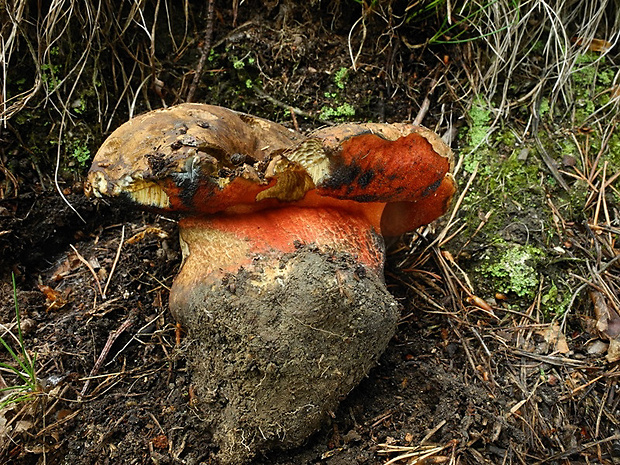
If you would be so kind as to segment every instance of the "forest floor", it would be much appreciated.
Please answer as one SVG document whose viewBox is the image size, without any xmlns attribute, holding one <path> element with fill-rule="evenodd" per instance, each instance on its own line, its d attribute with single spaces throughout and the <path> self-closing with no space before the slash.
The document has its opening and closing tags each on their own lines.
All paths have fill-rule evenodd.
<svg viewBox="0 0 620 465">
<path fill-rule="evenodd" d="M 620 464 L 620 371 L 612 327 L 619 324 L 613 295 L 618 288 L 618 209 L 612 183 L 618 161 L 610 157 L 605 173 L 590 164 L 592 177 L 567 176 L 594 138 L 581 129 L 548 121 L 546 148 L 562 137 L 576 144 L 571 153 L 552 152 L 571 192 L 567 192 L 542 158 L 539 144 L 514 135 L 521 122 L 508 122 L 477 152 L 473 132 L 490 123 L 484 106 L 474 104 L 468 112 L 460 110 L 447 86 L 430 86 L 455 56 L 418 64 L 425 56 L 412 51 L 401 63 L 379 62 L 382 57 L 362 53 L 353 71 L 347 29 L 310 28 L 301 20 L 286 19 L 286 11 L 263 18 L 250 15 L 234 29 L 227 10 L 215 28 L 216 40 L 205 83 L 197 99 L 264 116 L 307 132 L 331 120 L 414 120 L 426 96 L 432 104 L 422 123 L 443 133 L 454 118 L 453 149 L 464 161 L 457 177 L 460 188 L 451 211 L 438 222 L 391 245 L 386 266 L 386 285 L 403 306 L 397 333 L 377 365 L 304 446 L 290 451 L 274 451 L 256 458 L 251 464 L 515 464 Z M 1 337 L 15 346 L 6 329 L 16 332 L 13 272 L 25 348 L 36 357 L 36 373 L 41 387 L 25 402 L 12 403 L 0 411 L 0 462 L 21 464 L 102 463 L 213 464 L 215 449 L 194 405 L 191 375 L 186 366 L 184 337 L 168 309 L 168 292 L 181 260 L 175 220 L 89 201 L 83 195 L 81 174 L 60 181 L 65 196 L 85 221 L 80 220 L 57 193 L 49 174 L 27 161 L 11 170 L 4 168 L 0 201 L 0 309 Z M 389 84 L 390 66 L 416 71 L 422 85 L 413 97 Z M 3 154 L 23 149 L 11 135 L 23 133 L 18 124 L 2 134 Z M 369 26 L 367 44 L 379 38 Z M 16 381 L 2 372 L 8 385 Z M 603 140 L 615 144 L 615 134 Z M 12 363 L 5 352 L 1 361 Z"/>
</svg>

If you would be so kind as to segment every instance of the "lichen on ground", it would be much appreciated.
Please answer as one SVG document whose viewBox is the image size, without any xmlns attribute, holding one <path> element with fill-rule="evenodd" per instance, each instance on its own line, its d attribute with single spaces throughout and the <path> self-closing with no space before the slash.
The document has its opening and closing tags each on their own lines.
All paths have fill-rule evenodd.
<svg viewBox="0 0 620 465">
<path fill-rule="evenodd" d="M 521 245 L 517 244 L 509 246 L 505 244 L 501 244 L 492 254 L 493 258 L 484 259 L 481 269 L 482 274 L 488 278 L 493 279 L 498 287 L 497 290 L 504 293 L 512 292 L 520 297 L 532 297 L 539 284 L 539 278 L 537 266 L 544 258 L 544 252 L 540 249 L 530 245 Z"/>
<path fill-rule="evenodd" d="M 566 310 L 574 289 L 578 283 L 566 272 L 569 263 L 574 267 L 576 258 L 572 253 L 572 243 L 565 230 L 566 224 L 581 224 L 592 211 L 594 203 L 589 189 L 594 175 L 604 173 L 608 179 L 620 170 L 620 136 L 608 127 L 596 123 L 596 119 L 610 110 L 610 94 L 613 90 L 614 68 L 602 57 L 588 53 L 577 60 L 577 67 L 571 78 L 573 108 L 563 108 L 561 102 L 551 103 L 548 98 L 543 98 L 538 107 L 539 128 L 536 134 L 541 144 L 517 122 L 506 125 L 493 124 L 493 103 L 481 98 L 474 99 L 467 114 L 468 125 L 459 134 L 460 148 L 457 153 L 462 159 L 461 185 L 474 176 L 458 213 L 466 227 L 464 237 L 470 238 L 454 244 L 465 270 L 473 276 L 476 291 L 492 301 L 496 292 L 507 293 L 515 304 L 526 308 L 540 291 L 547 317 L 558 317 Z M 549 154 L 564 179 L 570 187 L 568 191 L 562 188 L 557 178 L 542 161 L 541 150 Z M 607 191 L 607 201 L 617 203 L 620 197 L 612 185 Z M 530 108 L 516 109 L 527 119 Z M 571 133 L 565 129 L 568 122 L 575 128 Z M 601 155 L 594 165 L 592 153 Z"/>
</svg>

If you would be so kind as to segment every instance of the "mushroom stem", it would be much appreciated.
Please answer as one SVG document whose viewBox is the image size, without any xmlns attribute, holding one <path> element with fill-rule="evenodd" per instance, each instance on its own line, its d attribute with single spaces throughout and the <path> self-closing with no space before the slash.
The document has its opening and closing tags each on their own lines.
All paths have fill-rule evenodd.
<svg viewBox="0 0 620 465">
<path fill-rule="evenodd" d="M 302 246 L 310 246 L 324 254 L 346 254 L 382 279 L 385 251 L 383 238 L 377 233 L 364 213 L 332 208 L 315 208 L 287 207 L 237 215 L 220 215 L 204 217 L 193 217 L 182 219 L 179 223 L 181 245 L 183 253 L 183 264 L 170 292 L 170 308 L 177 319 L 183 322 L 188 306 L 199 305 L 201 291 L 196 291 L 204 286 L 217 285 L 226 274 L 237 273 L 244 269 L 249 270 L 262 259 L 293 253 Z"/>
</svg>

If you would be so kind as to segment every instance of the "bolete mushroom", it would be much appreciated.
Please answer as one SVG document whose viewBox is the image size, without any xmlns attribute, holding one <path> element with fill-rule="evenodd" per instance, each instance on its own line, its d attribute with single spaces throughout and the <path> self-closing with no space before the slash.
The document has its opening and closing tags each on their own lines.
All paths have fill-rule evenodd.
<svg viewBox="0 0 620 465">
<path fill-rule="evenodd" d="M 259 451 L 298 445 L 319 427 L 324 418 L 369 371 L 394 334 L 399 313 L 398 304 L 386 289 L 383 277 L 385 250 L 382 235 L 398 235 L 430 222 L 445 212 L 455 190 L 450 149 L 431 130 L 408 124 L 348 124 L 325 129 L 306 137 L 266 120 L 209 105 L 186 104 L 137 116 L 117 129 L 99 149 L 88 177 L 87 193 L 96 196 L 116 196 L 164 214 L 180 213 L 179 229 L 183 261 L 170 293 L 170 312 L 188 329 L 189 353 L 198 402 L 219 449 L 218 458 L 223 463 L 243 463 Z"/>
</svg>

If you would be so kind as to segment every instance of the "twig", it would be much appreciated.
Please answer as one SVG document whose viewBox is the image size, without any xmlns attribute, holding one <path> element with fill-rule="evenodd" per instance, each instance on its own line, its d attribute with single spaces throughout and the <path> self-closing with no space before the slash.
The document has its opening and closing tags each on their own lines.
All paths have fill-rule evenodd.
<svg viewBox="0 0 620 465">
<path fill-rule="evenodd" d="M 78 251 L 71 243 L 70 246 L 74 252 L 75 252 L 77 257 L 89 270 L 93 276 L 98 290 L 100 295 L 101 295 L 102 299 L 105 299 L 105 295 L 102 289 L 97 275 L 93 268 L 90 264 Z"/>
<path fill-rule="evenodd" d="M 414 125 L 421 125 L 423 120 L 427 113 L 430 107 L 430 98 L 434 92 L 435 89 L 438 83 L 437 79 L 433 79 L 429 90 L 420 107 L 420 109 L 416 117 L 413 122 Z"/>
<path fill-rule="evenodd" d="M 377 417 L 373 418 L 373 422 L 369 428 L 373 428 L 380 424 L 385 420 L 389 418 L 394 414 L 391 410 L 385 413 L 380 415 Z"/>
<path fill-rule="evenodd" d="M 551 172 L 554 177 L 565 191 L 570 193 L 570 189 L 568 185 L 562 176 L 556 165 L 555 161 L 549 155 L 543 145 L 537 134 L 535 137 L 535 141 L 541 157 L 547 167 Z"/>
<path fill-rule="evenodd" d="M 209 0 L 205 33 L 203 45 L 201 49 L 201 54 L 194 76 L 187 95 L 186 102 L 192 102 L 198 84 L 203 73 L 204 66 L 212 47 L 211 47 L 213 32 L 214 2 L 214 0 Z"/>
<path fill-rule="evenodd" d="M 115 340 L 119 337 L 121 333 L 133 325 L 134 321 L 133 316 L 130 316 L 123 322 L 119 328 L 110 334 L 107 341 L 94 366 L 89 375 L 91 377 L 97 374 L 109 352 Z M 80 393 L 80 396 L 83 397 L 87 391 L 90 383 L 90 379 L 87 379 Z"/>
<path fill-rule="evenodd" d="M 124 242 L 125 230 L 125 225 L 123 225 L 121 232 L 121 237 L 118 249 L 111 269 L 108 278 L 104 287 L 103 292 L 102 298 L 105 299 L 107 294 L 107 290 L 116 267 L 119 259 L 122 247 Z"/>
<path fill-rule="evenodd" d="M 420 441 L 420 445 L 422 445 L 427 441 L 440 429 L 446 424 L 446 420 L 442 420 L 431 430 L 426 434 L 424 438 Z"/>
<path fill-rule="evenodd" d="M 590 448 L 606 443 L 616 441 L 620 439 L 620 434 L 615 434 L 607 438 L 601 440 L 589 442 L 578 447 L 571 448 L 567 450 L 562 452 L 546 458 L 540 461 L 534 463 L 534 465 L 540 465 L 551 462 L 557 462 L 564 458 L 567 458 L 571 456 L 582 452 Z"/>
<path fill-rule="evenodd" d="M 79 217 L 82 222 L 86 224 L 86 221 L 83 217 L 69 201 L 66 197 L 59 185 L 59 174 L 60 168 L 61 152 L 63 137 L 63 130 L 65 126 L 65 119 L 66 111 L 62 112 L 62 117 L 59 131 L 57 149 L 56 159 L 56 163 L 54 171 L 54 184 L 58 193 L 66 205 Z"/>
<path fill-rule="evenodd" d="M 412 459 L 412 461 L 406 462 L 410 464 L 427 463 L 424 460 L 442 451 L 451 445 L 450 443 L 443 446 L 434 446 L 428 447 L 423 446 L 409 447 L 395 447 L 385 444 L 379 444 L 385 448 L 379 451 L 379 453 L 385 454 L 399 451 L 406 452 L 391 459 L 384 465 L 390 465 L 405 459 Z"/>
<path fill-rule="evenodd" d="M 428 250 L 437 244 L 441 247 L 446 244 L 445 238 L 448 232 L 458 221 L 454 219 L 458 212 L 461 205 L 468 192 L 471 185 L 477 174 L 478 170 L 478 163 L 476 163 L 472 172 L 467 182 L 465 187 L 453 207 L 449 218 L 446 225 L 433 241 L 433 242 L 426 247 L 424 251 Z"/>
<path fill-rule="evenodd" d="M 580 368 L 586 366 L 586 363 L 579 360 L 571 359 L 562 357 L 541 355 L 532 353 L 519 349 L 512 349 L 512 352 L 516 355 L 523 357 L 529 358 L 541 362 L 556 366 L 568 366 L 576 368 Z"/>
<path fill-rule="evenodd" d="M 64 424 L 67 423 L 81 413 L 80 408 L 72 413 L 66 416 L 52 424 L 44 428 L 37 432 L 36 437 L 38 438 L 42 437 L 46 435 L 50 432 Z"/>
<path fill-rule="evenodd" d="M 292 106 L 277 99 L 255 86 L 254 89 L 255 93 L 260 97 L 268 101 L 274 105 L 285 109 L 290 111 L 292 115 L 295 114 L 303 117 L 311 119 L 316 120 L 329 125 L 334 125 L 335 123 L 331 121 L 325 120 L 320 119 L 318 115 L 313 114 Z"/>
<path fill-rule="evenodd" d="M 109 365 L 114 362 L 121 353 L 135 340 L 142 342 L 137 336 L 141 335 L 144 330 L 152 325 L 157 319 L 161 318 L 164 313 L 163 311 L 157 315 L 152 319 L 146 323 L 143 327 L 139 328 L 138 330 L 132 337 L 114 356 L 105 366 Z"/>
<path fill-rule="evenodd" d="M 295 114 L 294 109 L 293 107 L 289 107 L 289 109 L 294 128 L 298 133 L 300 130 Z"/>
</svg>

